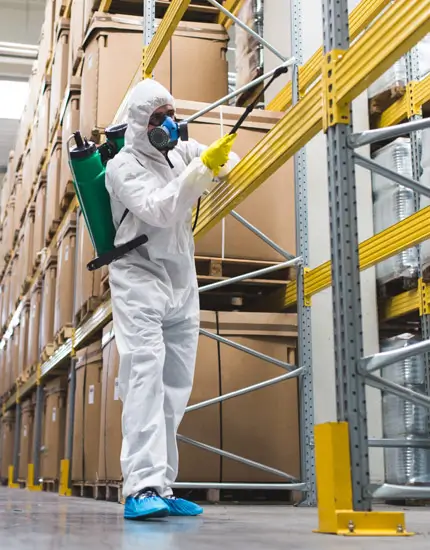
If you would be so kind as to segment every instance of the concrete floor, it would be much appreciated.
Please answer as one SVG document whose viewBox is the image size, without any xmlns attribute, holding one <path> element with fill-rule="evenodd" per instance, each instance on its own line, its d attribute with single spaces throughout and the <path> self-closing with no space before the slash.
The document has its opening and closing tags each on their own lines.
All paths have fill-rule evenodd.
<svg viewBox="0 0 430 550">
<path fill-rule="evenodd" d="M 0 487 L 0 548 L 10 550 L 78 550 L 91 549 L 136 550 L 140 548 L 155 550 L 244 550 L 265 549 L 276 550 L 295 549 L 318 550 L 350 549 L 413 550 L 430 549 L 430 509 L 413 509 L 407 511 L 407 528 L 419 534 L 410 538 L 383 538 L 373 539 L 336 537 L 313 534 L 312 530 L 316 525 L 316 511 L 312 509 L 302 509 L 280 506 L 234 506 L 214 505 L 206 507 L 204 516 L 197 518 L 171 518 L 142 523 L 125 522 L 122 517 L 123 507 L 117 504 L 77 498 L 61 498 L 56 495 L 47 493 L 30 493 L 24 490 L 10 490 Z"/>
</svg>

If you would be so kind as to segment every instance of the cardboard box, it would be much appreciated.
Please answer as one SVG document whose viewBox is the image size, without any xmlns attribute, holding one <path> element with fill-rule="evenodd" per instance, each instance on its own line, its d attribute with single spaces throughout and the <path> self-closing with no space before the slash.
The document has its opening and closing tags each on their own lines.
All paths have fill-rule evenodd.
<svg viewBox="0 0 430 550">
<path fill-rule="evenodd" d="M 38 58 L 38 71 L 43 74 L 45 71 L 47 64 L 52 52 L 52 48 L 54 27 L 54 14 L 55 0 L 47 0 L 45 8 L 45 15 L 40 37 L 39 41 Z"/>
<path fill-rule="evenodd" d="M 11 356 L 12 361 L 11 368 L 11 385 L 15 384 L 19 374 L 19 352 L 20 330 L 20 325 L 17 325 L 14 329 L 12 335 L 10 339 L 12 349 Z"/>
<path fill-rule="evenodd" d="M 35 212 L 34 233 L 33 238 L 34 254 L 35 262 L 45 245 L 45 223 L 46 201 L 46 177 L 42 175 L 39 182 L 39 186 L 35 198 Z"/>
<path fill-rule="evenodd" d="M 202 23 L 182 21 L 178 26 L 171 41 L 164 50 L 154 72 L 154 78 L 169 90 L 177 100 L 183 100 L 213 103 L 228 94 L 228 65 L 226 59 L 226 54 L 228 43 L 228 36 L 223 26 L 210 23 Z M 127 98 L 131 90 L 141 81 L 142 64 L 136 70 L 121 104 L 117 109 L 116 123 L 124 121 L 127 113 Z M 192 72 L 188 69 L 192 67 Z"/>
<path fill-rule="evenodd" d="M 14 380 L 13 379 L 13 362 L 12 364 L 13 358 L 13 343 L 12 339 L 7 340 L 6 351 L 5 374 L 5 391 L 8 392 L 12 388 Z"/>
<path fill-rule="evenodd" d="M 78 248 L 76 272 L 76 281 L 75 286 L 76 298 L 74 315 L 77 315 L 83 306 L 93 298 L 98 299 L 100 292 L 101 275 L 100 270 L 91 272 L 87 269 L 87 265 L 95 256 L 94 250 L 82 214 L 80 214 L 78 221 L 78 237 L 77 244 Z"/>
<path fill-rule="evenodd" d="M 8 477 L 8 467 L 13 464 L 14 439 L 15 425 L 15 411 L 6 411 L 1 420 L 2 435 L 1 448 L 1 460 L 0 477 L 6 481 Z"/>
<path fill-rule="evenodd" d="M 86 348 L 77 352 L 76 377 L 75 410 L 73 441 L 72 480 L 77 481 L 96 482 L 98 478 L 99 452 L 100 437 L 101 389 L 102 357 L 100 340 Z"/>
<path fill-rule="evenodd" d="M 9 154 L 6 175 L 4 176 L 0 194 L 1 199 L 0 202 L 0 220 L 3 220 L 5 213 L 7 204 L 11 194 L 13 187 L 14 180 L 15 176 L 15 172 L 14 151 L 10 151 Z"/>
<path fill-rule="evenodd" d="M 34 180 L 33 161 L 33 152 L 30 146 L 26 151 L 24 157 L 23 163 L 22 178 L 22 186 L 20 190 L 20 209 L 18 215 L 18 219 L 21 219 L 27 204 L 30 199 Z"/>
<path fill-rule="evenodd" d="M 299 410 L 297 378 L 225 401 L 222 405 L 222 433 L 223 449 L 238 455 L 284 471 L 299 478 L 300 471 Z M 297 322 L 295 315 L 290 314 L 228 313 L 219 313 L 219 334 L 257 351 L 287 362 L 294 365 L 296 352 Z M 270 379 L 285 373 L 283 369 L 223 344 L 220 348 L 221 380 L 221 389 L 224 394 Z M 279 477 L 227 459 L 223 459 L 222 482 L 279 482 L 283 480 Z"/>
<path fill-rule="evenodd" d="M 6 390 L 6 371 L 5 373 L 6 365 L 6 348 L 4 347 L 0 349 L 0 396 L 4 396 L 2 395 L 5 394 Z M 0 456 L 1 454 L 1 446 L 0 448 Z"/>
<path fill-rule="evenodd" d="M 9 314 L 9 303 L 10 281 L 10 270 L 8 270 L 5 275 L 3 281 L 3 297 L 1 315 L 1 323 L 2 327 L 5 327 L 8 320 Z"/>
<path fill-rule="evenodd" d="M 83 55 L 82 48 L 83 38 L 84 40 L 85 25 L 84 8 L 85 0 L 73 0 L 71 10 L 70 29 L 69 52 L 69 76 L 76 74 L 78 67 Z"/>
<path fill-rule="evenodd" d="M 80 80 L 75 77 L 73 83 L 69 84 L 69 91 L 66 106 L 61 120 L 62 126 L 62 150 L 60 178 L 59 193 L 60 200 L 67 194 L 69 194 L 74 191 L 72 176 L 69 164 L 67 142 L 71 135 L 79 129 L 80 97 Z"/>
<path fill-rule="evenodd" d="M 181 21 L 178 26 L 170 42 L 166 47 L 154 71 L 154 78 L 166 87 L 175 98 L 193 101 L 202 101 L 211 103 L 228 94 L 228 64 L 226 58 L 228 43 L 228 34 L 222 25 L 210 23 L 198 23 Z"/>
<path fill-rule="evenodd" d="M 23 282 L 27 278 L 29 279 L 32 275 L 35 258 L 34 253 L 34 237 L 35 215 L 35 207 L 34 204 L 28 208 L 24 223 L 25 227 L 23 234 L 22 249 L 22 258 L 21 270 Z"/>
<path fill-rule="evenodd" d="M 292 159 L 287 162 L 235 209 L 240 214 L 284 249 L 293 254 L 295 253 L 294 167 Z M 225 219 L 225 258 L 242 258 L 269 261 L 283 261 L 284 258 L 232 217 L 228 215 Z M 227 133 L 244 112 L 242 108 L 224 107 L 213 110 L 188 126 L 190 137 L 208 146 L 222 135 L 221 122 L 223 126 L 223 133 Z M 252 113 L 239 131 L 233 149 L 242 159 L 281 118 L 281 114 L 259 110 Z M 222 226 L 219 224 L 206 235 L 196 241 L 196 255 L 219 257 L 222 253 Z M 203 108 L 205 104 L 194 102 L 176 101 L 177 117 L 183 119 Z"/>
<path fill-rule="evenodd" d="M 54 19 L 55 25 L 59 26 L 57 25 L 62 22 L 60 21 L 58 20 L 63 17 L 66 8 L 67 2 L 67 0 L 55 0 L 55 4 Z"/>
<path fill-rule="evenodd" d="M 9 306 L 9 315 L 13 314 L 15 310 L 16 302 L 19 295 L 18 284 L 19 286 L 19 276 L 17 268 L 18 263 L 19 259 L 19 256 L 15 256 L 13 261 L 10 264 L 11 273 L 10 280 Z"/>
<path fill-rule="evenodd" d="M 47 172 L 46 203 L 45 220 L 45 238 L 48 243 L 55 232 L 61 218 L 60 197 L 59 193 L 60 185 L 61 166 L 62 144 L 61 137 L 57 135 L 54 142 L 48 167 Z"/>
<path fill-rule="evenodd" d="M 62 19 L 57 29 L 56 35 L 56 39 L 51 75 L 50 118 L 50 132 L 52 132 L 57 122 L 61 106 L 67 86 L 68 76 L 68 60 L 69 38 L 70 25 L 69 20 Z"/>
<path fill-rule="evenodd" d="M 14 220 L 15 202 L 15 198 L 11 197 L 6 208 L 6 215 L 3 223 L 2 238 L 2 242 L 4 247 L 5 255 L 11 252 L 13 247 L 14 237 Z"/>
<path fill-rule="evenodd" d="M 20 446 L 18 480 L 27 480 L 28 469 L 28 465 L 33 463 L 33 438 L 34 416 L 35 404 L 33 399 L 25 399 L 21 405 L 21 411 L 22 415 L 21 420 Z"/>
<path fill-rule="evenodd" d="M 47 152 L 49 140 L 50 118 L 49 119 L 50 109 L 51 85 L 50 77 L 46 76 L 43 84 L 41 90 L 36 111 L 35 122 L 33 130 L 35 139 L 33 140 L 35 164 L 37 164 L 37 170 L 41 166 Z"/>
<path fill-rule="evenodd" d="M 18 367 L 18 372 L 20 376 L 25 371 L 29 365 L 27 363 L 27 352 L 29 344 L 29 331 L 30 309 L 30 301 L 25 301 L 20 317 L 20 327 L 19 344 Z"/>
<path fill-rule="evenodd" d="M 30 305 L 29 320 L 28 343 L 26 366 L 29 367 L 36 364 L 39 360 L 39 337 L 40 321 L 41 299 L 41 282 L 40 280 L 35 283 L 30 291 Z"/>
<path fill-rule="evenodd" d="M 57 256 L 51 253 L 44 271 L 42 278 L 41 320 L 40 325 L 40 350 L 43 351 L 48 344 L 54 344 L 54 319 L 56 295 L 57 261 Z"/>
<path fill-rule="evenodd" d="M 220 395 L 220 378 L 218 358 L 218 347 L 217 342 L 206 337 L 200 335 L 196 364 L 196 368 L 193 388 L 189 403 L 191 405 Z M 221 482 L 221 457 L 185 443 L 179 442 L 179 470 L 178 481 L 185 481 L 200 482 L 204 481 Z M 182 435 L 218 448 L 221 448 L 221 436 L 220 405 L 216 404 L 193 412 L 187 413 L 180 425 L 178 432 Z M 201 311 L 201 327 L 216 334 L 216 312 Z"/>
<path fill-rule="evenodd" d="M 117 481 L 121 481 L 122 477 L 120 458 L 122 439 L 121 417 L 122 413 L 122 403 L 119 397 L 119 384 L 118 380 L 119 362 L 119 356 L 114 337 L 112 337 L 113 331 L 111 322 L 103 330 L 103 340 L 107 339 L 111 336 L 111 340 L 103 347 L 103 365 L 101 389 L 101 412 L 98 475 L 99 480 Z"/>
<path fill-rule="evenodd" d="M 73 309 L 74 287 L 75 254 L 76 238 L 76 214 L 71 212 L 63 226 L 57 240 L 58 267 L 56 281 L 54 323 L 54 336 L 64 327 L 73 325 Z"/>
<path fill-rule="evenodd" d="M 58 480 L 60 475 L 60 461 L 64 458 L 65 448 L 65 429 L 66 423 L 67 377 L 59 377 L 47 383 L 45 387 L 45 413 L 43 435 L 43 442 L 41 456 L 41 474 L 43 479 Z"/>
<path fill-rule="evenodd" d="M 107 14 L 103 14 L 105 21 L 94 20 L 86 36 L 84 43 L 84 56 L 82 72 L 82 97 L 80 113 L 80 127 L 82 134 L 90 138 L 99 139 L 99 131 L 110 125 L 141 60 L 142 50 L 142 32 L 141 25 L 127 25 L 119 23 L 106 24 Z"/>
</svg>

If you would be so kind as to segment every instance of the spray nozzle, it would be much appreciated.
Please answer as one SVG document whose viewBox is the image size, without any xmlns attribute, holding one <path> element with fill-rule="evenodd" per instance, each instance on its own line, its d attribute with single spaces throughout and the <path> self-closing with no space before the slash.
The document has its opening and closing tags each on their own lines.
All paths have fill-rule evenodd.
<svg viewBox="0 0 430 550">
<path fill-rule="evenodd" d="M 78 131 L 74 133 L 75 142 L 77 147 L 78 148 L 80 149 L 84 147 L 84 141 L 83 141 L 81 133 Z M 85 137 L 85 146 L 88 143 Z"/>
</svg>

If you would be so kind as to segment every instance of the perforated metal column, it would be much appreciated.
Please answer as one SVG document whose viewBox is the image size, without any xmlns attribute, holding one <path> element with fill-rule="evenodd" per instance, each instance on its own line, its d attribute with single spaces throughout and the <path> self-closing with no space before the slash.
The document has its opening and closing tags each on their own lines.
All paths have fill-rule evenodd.
<svg viewBox="0 0 430 550">
<path fill-rule="evenodd" d="M 358 373 L 360 359 L 363 354 L 363 345 L 358 244 L 357 211 L 354 164 L 351 152 L 347 146 L 347 139 L 351 131 L 349 124 L 338 123 L 327 129 L 327 148 L 331 247 L 334 337 L 336 380 L 337 410 L 338 421 L 348 421 L 349 427 L 353 504 L 355 510 L 370 510 L 370 502 L 363 494 L 369 482 L 369 471 L 365 385 L 362 377 Z M 324 53 L 347 49 L 349 45 L 348 16 L 348 0 L 323 0 L 323 19 Z"/>
<path fill-rule="evenodd" d="M 301 451 L 301 478 L 308 486 L 303 505 L 316 506 L 316 490 L 314 452 L 314 408 L 313 391 L 311 313 L 310 307 L 306 305 L 304 293 L 304 271 L 309 261 L 308 221 L 308 197 L 306 163 L 306 151 L 303 147 L 294 157 L 296 226 L 296 255 L 301 256 L 304 264 L 298 269 L 297 286 L 298 330 L 299 334 L 298 343 L 298 366 L 304 368 L 302 376 L 299 380 L 300 396 L 300 429 Z M 302 11 L 301 0 L 291 0 L 291 21 L 292 55 L 296 58 L 297 64 L 294 68 L 293 79 L 293 105 L 299 101 L 299 82 L 298 65 L 303 64 L 303 52 Z"/>
</svg>

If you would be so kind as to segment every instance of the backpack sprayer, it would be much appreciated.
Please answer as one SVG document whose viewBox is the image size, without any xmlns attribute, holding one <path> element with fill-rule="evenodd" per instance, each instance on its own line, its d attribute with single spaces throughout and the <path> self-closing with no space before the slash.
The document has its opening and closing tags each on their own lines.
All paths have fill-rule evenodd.
<svg viewBox="0 0 430 550">
<path fill-rule="evenodd" d="M 114 243 L 116 231 L 113 221 L 109 194 L 105 186 L 105 175 L 107 162 L 115 156 L 123 147 L 127 123 L 107 127 L 105 131 L 106 142 L 99 146 L 83 137 L 78 130 L 69 138 L 68 143 L 74 138 L 75 145 L 72 149 L 68 148 L 69 161 L 75 190 L 92 243 L 96 251 L 97 257 L 86 265 L 91 272 L 122 257 L 127 253 L 146 243 L 148 239 L 146 235 L 141 235 L 122 245 L 115 247 Z M 272 77 L 254 101 L 246 109 L 229 134 L 236 133 L 272 82 L 282 74 L 286 73 L 295 60 L 291 58 L 275 69 L 261 76 L 244 86 L 205 108 L 187 119 L 178 123 L 170 117 L 165 117 L 160 126 L 153 129 L 148 136 L 152 145 L 159 150 L 164 151 L 173 149 L 179 140 L 188 141 L 188 124 L 238 95 L 255 87 L 266 79 Z M 198 200 L 193 230 L 197 224 L 200 206 L 200 199 Z M 127 208 L 119 224 L 121 224 L 128 212 Z"/>
</svg>

